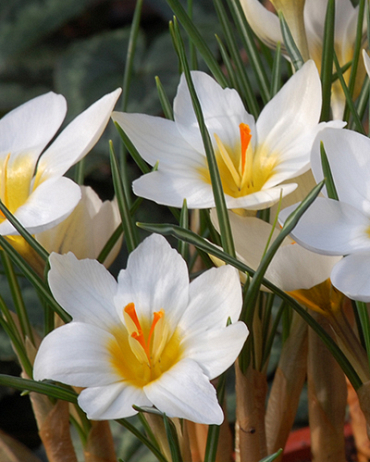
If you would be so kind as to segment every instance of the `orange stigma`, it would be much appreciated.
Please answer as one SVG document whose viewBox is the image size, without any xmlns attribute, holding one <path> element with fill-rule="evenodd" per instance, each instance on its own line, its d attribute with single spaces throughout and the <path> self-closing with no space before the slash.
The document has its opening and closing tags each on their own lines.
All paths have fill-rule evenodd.
<svg viewBox="0 0 370 462">
<path fill-rule="evenodd" d="M 245 169 L 246 159 L 247 158 L 246 154 L 250 141 L 252 137 L 250 129 L 248 125 L 243 123 L 242 122 L 239 126 L 240 131 L 241 145 L 241 164 L 242 176 L 243 174 Z"/>
<path fill-rule="evenodd" d="M 164 310 L 162 309 L 159 311 L 153 313 L 153 319 L 148 336 L 147 340 L 145 340 L 144 333 L 136 312 L 135 304 L 131 302 L 124 308 L 124 312 L 128 315 L 136 327 L 136 331 L 132 331 L 130 335 L 138 342 L 143 349 L 148 360 L 149 366 L 151 363 L 151 358 L 150 349 L 152 337 L 156 326 L 158 322 L 164 314 Z"/>
</svg>

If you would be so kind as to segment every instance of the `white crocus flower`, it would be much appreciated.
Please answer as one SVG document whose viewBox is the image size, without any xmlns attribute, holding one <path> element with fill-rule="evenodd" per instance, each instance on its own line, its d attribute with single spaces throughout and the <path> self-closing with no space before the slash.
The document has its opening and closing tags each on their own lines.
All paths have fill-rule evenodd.
<svg viewBox="0 0 370 462">
<path fill-rule="evenodd" d="M 97 259 L 107 242 L 121 222 L 117 201 L 115 200 L 102 202 L 98 195 L 89 187 L 81 186 L 81 199 L 70 215 L 58 225 L 50 229 L 35 235 L 36 240 L 50 253 L 53 252 L 64 254 L 71 251 L 78 259 L 88 258 Z M 109 267 L 117 255 L 120 249 L 122 241 L 122 236 L 115 245 L 104 262 L 104 266 Z"/>
<path fill-rule="evenodd" d="M 105 128 L 121 90 L 117 89 L 96 102 L 69 124 L 49 147 L 45 148 L 54 136 L 64 119 L 66 112 L 66 102 L 64 97 L 51 92 L 35 98 L 12 111 L 0 120 L 0 198 L 5 205 L 27 230 L 33 234 L 51 228 L 68 216 L 81 198 L 80 187 L 69 179 L 63 176 L 68 169 L 86 155 L 97 142 Z M 17 235 L 16 231 L 5 217 L 0 217 L 0 235 Z"/>
<path fill-rule="evenodd" d="M 353 59 L 358 14 L 358 7 L 353 7 L 351 0 L 335 0 L 335 29 L 334 44 L 339 63 L 342 67 Z M 306 0 L 303 13 L 304 29 L 301 33 L 306 35 L 309 57 L 314 60 L 320 72 L 322 57 L 325 19 L 328 0 Z M 268 10 L 257 0 L 241 0 L 241 4 L 249 24 L 259 38 L 270 48 L 275 48 L 278 42 L 283 43 L 283 39 L 278 16 Z M 339 81 L 333 82 L 331 103 L 334 119 L 342 119 L 345 102 L 345 97 Z M 355 98 L 358 93 L 364 76 L 364 72 L 362 68 L 358 73 L 358 80 L 359 84 L 355 91 Z M 350 68 L 344 75 L 345 79 L 348 83 Z"/>
<path fill-rule="evenodd" d="M 313 172 L 317 182 L 323 178 L 321 163 L 319 141 L 323 142 L 330 166 L 339 201 L 319 196 L 305 213 L 292 233 L 293 238 L 307 248 L 325 255 L 344 255 L 345 257 L 335 265 L 331 275 L 331 279 L 334 286 L 350 298 L 370 302 L 369 266 L 370 253 L 370 138 L 349 130 L 335 130 L 328 128 L 320 133 L 315 143 L 311 159 Z M 282 211 L 280 215 L 283 221 L 295 206 Z"/>
<path fill-rule="evenodd" d="M 321 85 L 317 70 L 313 62 L 309 61 L 294 75 L 265 107 L 255 123 L 254 117 L 247 113 L 237 92 L 232 89 L 223 89 L 207 74 L 194 71 L 192 77 L 215 153 L 228 209 L 262 209 L 270 206 L 279 200 L 281 193 L 285 196 L 297 188 L 295 183 L 280 184 L 309 169 L 309 154 L 314 137 L 321 127 L 318 123 L 321 109 Z M 185 198 L 189 208 L 207 208 L 215 206 L 208 166 L 199 128 L 193 108 L 189 91 L 184 76 L 182 76 L 174 104 L 174 121 L 146 115 L 114 112 L 112 117 L 128 135 L 144 159 L 153 167 L 158 161 L 158 170 L 145 175 L 134 182 L 133 187 L 135 194 L 169 206 L 181 207 Z"/>
<path fill-rule="evenodd" d="M 236 359 L 246 339 L 248 331 L 244 323 L 238 321 L 242 303 L 240 283 L 235 270 L 230 267 L 209 270 L 190 283 L 185 261 L 161 236 L 152 235 L 130 254 L 126 270 L 121 270 L 117 282 L 104 267 L 94 260 L 78 260 L 70 253 L 65 255 L 51 254 L 50 261 L 49 285 L 55 298 L 73 318 L 72 322 L 53 331 L 42 342 L 34 364 L 34 376 L 35 380 L 50 379 L 85 388 L 79 395 L 79 403 L 90 419 L 113 419 L 131 416 L 137 412 L 131 406 L 155 406 L 170 417 L 178 417 L 206 424 L 220 424 L 223 419 L 222 410 L 217 401 L 215 390 L 209 381 L 224 372 Z M 229 317 L 233 323 L 227 327 Z"/>
<path fill-rule="evenodd" d="M 330 277 L 331 270 L 341 257 L 331 257 L 320 255 L 308 250 L 294 242 L 291 238 L 287 237 L 276 252 L 266 272 L 264 277 L 285 292 L 310 289 L 323 282 Z M 256 217 L 242 217 L 229 211 L 229 218 L 237 254 L 239 259 L 252 269 L 257 269 L 267 249 L 267 244 L 273 242 L 279 234 L 279 229 L 273 229 L 272 225 Z M 218 230 L 218 224 L 217 215 L 214 208 L 211 212 L 211 219 Z"/>
</svg>

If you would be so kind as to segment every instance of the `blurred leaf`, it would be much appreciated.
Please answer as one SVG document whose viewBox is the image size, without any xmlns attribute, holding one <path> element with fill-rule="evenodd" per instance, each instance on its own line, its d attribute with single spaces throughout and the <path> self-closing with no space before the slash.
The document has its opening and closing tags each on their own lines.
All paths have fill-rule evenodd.
<svg viewBox="0 0 370 462">
<path fill-rule="evenodd" d="M 80 14 L 89 6 L 95 3 L 95 0 L 28 0 L 13 0 L 0 2 L 0 72 L 6 65 L 6 61 L 11 57 L 33 46 L 40 40 L 48 34 L 59 28 L 68 21 L 76 17 Z"/>
</svg>

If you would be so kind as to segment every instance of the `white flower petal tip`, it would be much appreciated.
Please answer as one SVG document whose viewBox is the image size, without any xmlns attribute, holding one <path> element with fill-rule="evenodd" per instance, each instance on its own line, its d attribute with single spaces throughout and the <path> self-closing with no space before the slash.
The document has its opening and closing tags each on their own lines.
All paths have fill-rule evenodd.
<svg viewBox="0 0 370 462">
<path fill-rule="evenodd" d="M 58 224 L 71 213 L 81 197 L 80 188 L 70 180 L 61 176 L 90 150 L 102 134 L 121 91 L 118 89 L 102 98 L 75 119 L 44 152 L 42 152 L 53 137 L 63 121 L 66 111 L 66 103 L 64 97 L 51 93 L 35 98 L 7 114 L 0 122 L 0 181 L 1 185 L 0 198 L 4 204 L 26 229 L 33 234 L 44 231 Z M 0 216 L 0 231 L 2 235 L 17 234 L 8 221 Z"/>
<path fill-rule="evenodd" d="M 192 71 L 192 80 L 200 102 L 206 126 L 210 135 L 228 208 L 240 208 L 256 210 L 268 207 L 279 201 L 281 188 L 284 196 L 293 191 L 296 186 L 282 183 L 308 170 L 311 146 L 318 130 L 321 107 L 321 87 L 318 72 L 313 62 L 309 61 L 298 71 L 266 106 L 257 122 L 245 110 L 240 97 L 234 89 L 222 88 L 207 73 Z M 215 206 L 209 169 L 197 120 L 193 110 L 190 94 L 183 75 L 174 102 L 174 121 L 140 114 L 113 113 L 113 118 L 127 134 L 143 158 L 153 166 L 158 163 L 158 169 L 136 180 L 133 185 L 135 194 L 165 205 L 181 207 L 185 198 L 189 208 L 209 208 Z"/>
<path fill-rule="evenodd" d="M 171 417 L 178 417 L 209 424 L 220 424 L 224 418 L 210 380 L 230 367 L 237 357 L 249 333 L 244 323 L 237 321 L 242 306 L 241 289 L 236 270 L 226 267 L 207 271 L 190 283 L 185 261 L 160 235 L 152 235 L 141 243 L 129 256 L 127 269 L 121 271 L 117 283 L 104 266 L 93 260 L 79 260 L 72 254 L 59 255 L 54 253 L 50 255 L 49 285 L 54 297 L 73 318 L 72 322 L 53 331 L 42 342 L 35 361 L 34 378 L 40 380 L 46 378 L 85 388 L 79 396 L 79 403 L 89 417 L 97 420 L 127 417 L 136 414 L 131 405 L 148 406 L 153 405 Z M 228 318 L 236 321 L 227 327 Z"/>
</svg>

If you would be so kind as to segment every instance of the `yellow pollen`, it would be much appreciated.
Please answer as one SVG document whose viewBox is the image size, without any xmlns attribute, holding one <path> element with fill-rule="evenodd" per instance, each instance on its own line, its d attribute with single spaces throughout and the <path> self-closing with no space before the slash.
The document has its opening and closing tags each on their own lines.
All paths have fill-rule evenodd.
<svg viewBox="0 0 370 462">
<path fill-rule="evenodd" d="M 239 128 L 240 138 L 236 141 L 234 146 L 227 146 L 215 132 L 214 135 L 216 145 L 215 154 L 223 188 L 225 194 L 235 198 L 243 197 L 256 192 L 261 191 L 266 183 L 274 174 L 279 161 L 277 154 L 270 151 L 267 146 L 257 146 L 253 147 L 251 142 L 252 136 L 250 127 L 244 123 L 240 123 Z M 211 184 L 210 176 L 208 166 L 204 166 L 198 170 L 203 180 L 209 184 Z"/>
</svg>

